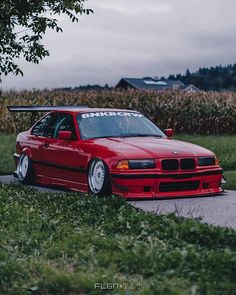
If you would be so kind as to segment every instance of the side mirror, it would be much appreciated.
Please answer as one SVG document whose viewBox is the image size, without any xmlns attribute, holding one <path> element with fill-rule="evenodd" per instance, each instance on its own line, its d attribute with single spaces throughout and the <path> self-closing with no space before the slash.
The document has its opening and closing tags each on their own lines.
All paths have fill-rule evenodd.
<svg viewBox="0 0 236 295">
<path fill-rule="evenodd" d="M 72 132 L 70 131 L 59 131 L 58 135 L 58 139 L 67 140 L 71 139 L 72 135 Z"/>
<path fill-rule="evenodd" d="M 169 138 L 172 138 L 174 135 L 173 129 L 171 128 L 169 129 L 165 129 L 164 131 L 165 135 Z"/>
</svg>

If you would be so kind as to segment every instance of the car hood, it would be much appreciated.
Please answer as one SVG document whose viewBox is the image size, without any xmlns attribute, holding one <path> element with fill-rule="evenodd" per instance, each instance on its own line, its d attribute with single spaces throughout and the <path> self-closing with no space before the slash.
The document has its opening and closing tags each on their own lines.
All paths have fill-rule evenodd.
<svg viewBox="0 0 236 295">
<path fill-rule="evenodd" d="M 142 158 L 167 158 L 186 157 L 207 156 L 214 156 L 214 153 L 204 148 L 197 145 L 181 141 L 165 138 L 160 138 L 150 137 L 146 138 L 142 137 L 134 137 L 130 138 L 108 138 L 96 139 L 92 141 L 100 146 L 116 153 L 120 155 L 122 154 L 125 158 L 131 159 Z"/>
</svg>

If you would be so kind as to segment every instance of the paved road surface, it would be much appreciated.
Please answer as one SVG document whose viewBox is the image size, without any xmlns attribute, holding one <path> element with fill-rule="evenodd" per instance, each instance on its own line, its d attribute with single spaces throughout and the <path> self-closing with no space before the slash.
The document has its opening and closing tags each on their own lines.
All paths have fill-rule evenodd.
<svg viewBox="0 0 236 295">
<path fill-rule="evenodd" d="M 209 197 L 176 199 L 162 200 L 140 201 L 130 202 L 133 206 L 137 207 L 146 211 L 153 211 L 159 214 L 165 214 L 174 212 L 177 215 L 185 217 L 197 218 L 201 218 L 203 222 L 214 225 L 224 227 L 231 227 L 236 229 L 236 191 L 228 191 L 221 195 Z"/>
<path fill-rule="evenodd" d="M 198 218 L 202 218 L 202 222 L 223 227 L 231 227 L 236 229 L 236 191 L 228 191 L 221 195 L 209 197 L 176 199 L 162 200 L 135 201 L 129 202 L 129 203 L 138 208 L 142 209 L 146 211 L 152 211 L 158 214 L 174 213 L 180 216 L 187 217 Z M 14 182 L 14 178 L 11 176 L 0 176 L 0 181 L 7 183 Z M 39 191 L 44 192 L 60 192 L 60 190 L 53 189 L 41 187 L 36 187 Z"/>
<path fill-rule="evenodd" d="M 10 175 L 1 176 L 0 174 L 0 182 L 7 183 L 16 183 L 18 182 L 17 179 Z M 62 192 L 62 190 L 59 190 L 46 187 L 38 186 L 34 186 L 38 191 L 43 192 Z"/>
</svg>

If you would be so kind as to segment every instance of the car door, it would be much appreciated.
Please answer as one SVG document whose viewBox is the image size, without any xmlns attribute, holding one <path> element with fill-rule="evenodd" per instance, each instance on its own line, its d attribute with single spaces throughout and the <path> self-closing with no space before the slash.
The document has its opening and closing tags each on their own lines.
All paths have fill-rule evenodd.
<svg viewBox="0 0 236 295">
<path fill-rule="evenodd" d="M 30 144 L 29 148 L 30 148 L 32 155 L 32 159 L 34 164 L 34 168 L 36 175 L 41 176 L 41 175 L 45 175 L 47 172 L 48 167 L 43 164 L 46 162 L 45 157 L 46 159 L 45 149 L 48 145 L 48 141 L 53 137 L 55 130 L 56 123 L 58 118 L 58 114 L 55 112 L 53 112 L 46 115 L 38 122 L 35 125 L 32 129 L 28 141 Z"/>
<path fill-rule="evenodd" d="M 85 182 L 86 172 L 86 167 L 82 166 L 81 156 L 78 144 L 78 137 L 75 126 L 74 121 L 72 114 L 68 113 L 58 113 L 56 123 L 53 129 L 53 136 L 46 139 L 42 146 L 42 160 L 47 168 L 43 174 L 52 179 L 56 179 L 61 181 L 61 183 L 65 185 L 71 183 L 78 185 Z M 72 135 L 70 139 L 59 139 L 59 131 L 70 131 Z"/>
</svg>

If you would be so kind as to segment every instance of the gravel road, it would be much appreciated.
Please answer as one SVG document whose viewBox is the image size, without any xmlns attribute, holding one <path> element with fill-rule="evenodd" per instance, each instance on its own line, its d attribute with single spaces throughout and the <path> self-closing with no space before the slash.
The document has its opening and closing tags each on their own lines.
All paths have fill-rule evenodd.
<svg viewBox="0 0 236 295">
<path fill-rule="evenodd" d="M 157 214 L 162 214 L 175 213 L 176 215 L 191 218 L 201 218 L 201 221 L 210 224 L 217 226 L 224 227 L 230 227 L 236 230 L 236 191 L 227 191 L 220 195 L 208 197 L 185 198 L 179 199 L 157 200 L 133 201 L 128 202 L 136 207 L 146 211 L 151 211 Z M 15 182 L 16 180 L 11 176 L 0 176 L 0 181 L 6 183 Z M 49 188 L 41 187 L 36 187 L 39 191 L 44 192 L 60 192 L 62 191 Z"/>
</svg>

